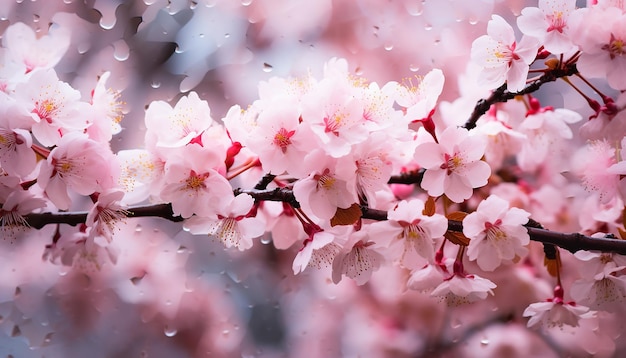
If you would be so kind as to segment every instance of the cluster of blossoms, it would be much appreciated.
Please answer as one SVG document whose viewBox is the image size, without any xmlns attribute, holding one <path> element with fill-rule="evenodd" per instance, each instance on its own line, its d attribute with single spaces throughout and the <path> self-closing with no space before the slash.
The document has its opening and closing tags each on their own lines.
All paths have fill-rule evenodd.
<svg viewBox="0 0 626 358">
<path fill-rule="evenodd" d="M 12 24 L 3 35 L 0 74 L 0 210 L 3 233 L 15 237 L 26 229 L 26 214 L 46 211 L 89 210 L 85 223 L 65 232 L 57 228 L 45 254 L 51 261 L 93 270 L 116 258 L 115 226 L 136 203 L 170 204 L 173 214 L 184 219 L 184 228 L 194 234 L 207 234 L 241 251 L 252 248 L 256 239 L 268 235 L 277 249 L 293 249 L 293 273 L 320 270 L 337 284 L 346 276 L 362 286 L 384 265 L 396 265 L 407 272 L 406 286 L 455 305 L 482 300 L 493 294 L 498 285 L 490 279 L 497 270 L 526 270 L 521 264 L 540 266 L 525 226 L 532 216 L 550 229 L 579 231 L 604 237 L 606 233 L 626 238 L 624 211 L 626 196 L 626 127 L 623 122 L 626 58 L 626 9 L 621 2 L 605 1 L 577 10 L 574 1 L 539 1 L 538 7 L 525 8 L 516 22 L 524 37 L 517 43 L 513 27 L 496 14 L 488 24 L 487 34 L 474 40 L 468 74 L 480 68 L 479 80 L 456 101 L 438 103 L 444 87 L 444 72 L 435 68 L 421 78 L 379 85 L 351 74 L 346 59 L 333 59 L 325 64 L 322 77 L 273 78 L 259 85 L 259 99 L 244 109 L 235 104 L 220 122 L 212 118 L 209 104 L 193 91 L 179 98 L 174 106 L 164 101 L 151 102 L 145 113 L 145 148 L 112 152 L 109 142 L 121 130 L 122 106 L 117 92 L 107 89 L 108 72 L 102 74 L 87 97 L 59 79 L 54 69 L 70 42 L 61 29 L 38 39 L 28 25 Z M 580 320 L 595 318 L 597 311 L 611 311 L 626 298 L 625 261 L 621 255 L 580 251 L 574 257 L 582 268 L 580 277 L 564 290 L 559 253 L 545 259 L 555 278 L 554 296 L 528 306 L 524 313 L 530 327 L 542 323 L 547 327 L 578 326 Z M 575 67 L 583 81 L 603 103 L 581 93 L 594 113 L 579 129 L 573 127 L 584 119 L 578 112 L 543 105 L 526 91 L 531 70 L 542 75 Z M 519 101 L 494 104 L 470 126 L 461 121 L 472 117 L 472 103 L 490 91 L 519 93 Z M 616 98 L 601 93 L 585 78 L 605 77 Z M 390 183 L 394 175 L 420 176 L 418 187 Z M 450 220 L 462 223 L 462 233 L 449 230 Z M 384 219 L 374 220 L 367 212 L 386 212 Z M 589 20 L 602 25 L 601 31 L 588 27 Z M 545 58 L 547 68 L 535 68 Z M 579 213 L 566 207 L 581 206 Z"/>
</svg>

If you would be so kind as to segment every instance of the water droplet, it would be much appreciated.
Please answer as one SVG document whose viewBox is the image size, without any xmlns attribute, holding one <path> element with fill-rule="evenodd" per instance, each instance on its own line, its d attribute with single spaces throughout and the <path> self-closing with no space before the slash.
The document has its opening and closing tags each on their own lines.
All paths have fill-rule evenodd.
<svg viewBox="0 0 626 358">
<path fill-rule="evenodd" d="M 179 53 L 178 54 L 185 52 L 177 45 L 175 49 L 175 53 Z"/>
<path fill-rule="evenodd" d="M 36 14 L 34 14 L 33 17 L 33 22 L 37 23 L 38 22 L 40 21 L 40 16 Z"/>
<path fill-rule="evenodd" d="M 190 3 L 190 9 L 194 10 L 197 7 L 198 3 L 199 2 L 195 1 L 192 0 Z"/>
<path fill-rule="evenodd" d="M 77 46 L 77 50 L 79 54 L 83 54 L 87 52 L 89 50 L 90 46 L 90 44 L 88 43 L 82 43 Z"/>
<path fill-rule="evenodd" d="M 488 345 L 489 343 L 489 339 L 487 337 L 483 337 L 480 341 L 480 344 L 484 346 Z"/>
<path fill-rule="evenodd" d="M 472 17 L 469 18 L 469 24 L 472 25 L 476 25 L 478 23 L 478 19 L 477 18 L 472 16 Z"/>
<path fill-rule="evenodd" d="M 72 2 L 72 0 L 64 0 L 62 1 L 66 4 L 71 4 Z"/>
<path fill-rule="evenodd" d="M 168 337 L 172 337 L 176 335 L 178 330 L 168 325 L 166 325 L 164 330 L 164 334 Z"/>
<path fill-rule="evenodd" d="M 114 58 L 119 61 L 124 61 L 128 59 L 130 50 L 128 46 L 124 40 L 118 40 L 113 44 L 114 48 Z"/>
<path fill-rule="evenodd" d="M 20 326 L 15 325 L 12 330 L 11 335 L 11 337 L 15 337 L 21 335 L 21 331 L 19 327 Z"/>
<path fill-rule="evenodd" d="M 408 13 L 412 16 L 420 16 L 423 12 L 423 3 L 420 3 L 414 0 L 406 3 L 405 2 L 405 7 Z"/>
<path fill-rule="evenodd" d="M 265 235 L 260 239 L 261 243 L 266 245 L 270 243 L 272 242 L 270 241 L 272 241 L 270 236 L 269 235 Z"/>
<path fill-rule="evenodd" d="M 267 73 L 271 72 L 273 70 L 273 66 L 269 65 L 271 64 L 265 63 L 263 65 L 263 71 Z"/>
<path fill-rule="evenodd" d="M 103 15 L 99 22 L 100 25 L 103 29 L 108 30 L 112 29 L 115 26 L 116 22 L 115 14 L 112 15 L 111 18 L 107 18 L 107 17 Z"/>
<path fill-rule="evenodd" d="M 241 3 L 243 6 L 247 6 L 251 5 L 252 1 L 253 0 L 242 0 Z"/>
<path fill-rule="evenodd" d="M 134 285 L 138 285 L 142 280 L 144 276 L 138 276 L 130 278 L 131 283 Z"/>
<path fill-rule="evenodd" d="M 411 72 L 415 72 L 419 71 L 420 67 L 416 65 L 412 64 L 410 64 L 409 68 Z"/>
<path fill-rule="evenodd" d="M 47 333 L 43 341 L 43 345 L 48 345 L 52 341 L 52 337 L 54 334 L 54 332 Z"/>
<path fill-rule="evenodd" d="M 359 76 L 362 76 L 363 74 L 363 70 L 360 66 L 355 69 L 355 74 Z"/>
<path fill-rule="evenodd" d="M 388 43 L 390 44 L 386 44 L 385 43 L 384 48 L 386 51 L 391 51 L 393 48 L 393 44 Z"/>
<path fill-rule="evenodd" d="M 428 31 L 432 30 L 433 28 L 434 27 L 430 24 L 428 23 L 424 25 L 425 30 Z"/>
<path fill-rule="evenodd" d="M 230 332 L 228 329 L 225 329 L 222 331 L 222 335 L 227 336 L 231 333 Z"/>
<path fill-rule="evenodd" d="M 143 229 L 141 225 L 139 224 L 137 224 L 135 228 L 135 232 L 137 233 L 141 233 Z"/>
<path fill-rule="evenodd" d="M 451 328 L 455 329 L 459 328 L 462 324 L 460 320 L 456 319 L 453 319 L 451 322 Z"/>
<path fill-rule="evenodd" d="M 229 32 L 228 34 L 227 32 L 224 36 L 225 38 L 229 38 L 230 36 Z"/>
<path fill-rule="evenodd" d="M 187 252 L 187 248 L 183 245 L 182 245 L 177 249 L 177 253 L 180 254 Z"/>
<path fill-rule="evenodd" d="M 228 271 L 228 276 L 236 283 L 241 283 L 242 279 L 236 272 Z"/>
</svg>

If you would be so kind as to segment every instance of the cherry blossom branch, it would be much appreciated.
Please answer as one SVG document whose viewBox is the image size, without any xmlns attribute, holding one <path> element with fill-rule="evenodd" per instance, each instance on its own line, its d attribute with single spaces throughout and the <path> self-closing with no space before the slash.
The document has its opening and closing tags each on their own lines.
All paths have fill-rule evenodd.
<svg viewBox="0 0 626 358">
<path fill-rule="evenodd" d="M 613 239 L 609 236 L 602 238 L 589 237 L 579 233 L 561 233 L 540 228 L 536 221 L 532 220 L 526 225 L 531 240 L 548 244 L 553 244 L 573 253 L 580 250 L 611 252 L 626 255 L 626 240 Z M 60 212 L 58 213 L 39 213 L 26 215 L 25 219 L 32 228 L 40 229 L 47 224 L 62 224 L 77 225 L 85 222 L 88 212 Z M 235 195 L 247 193 L 257 200 L 286 202 L 296 208 L 300 206 L 291 190 L 287 188 L 277 188 L 260 190 L 253 189 L 249 190 L 238 189 L 234 191 Z M 152 205 L 138 206 L 127 208 L 130 217 L 160 217 L 175 222 L 183 221 L 182 217 L 173 215 L 171 204 L 158 204 Z M 362 218 L 380 221 L 387 220 L 387 212 L 362 206 Z M 458 232 L 463 232 L 462 222 L 449 219 L 448 230 Z"/>
<path fill-rule="evenodd" d="M 492 93 L 488 98 L 479 100 L 469 118 L 463 127 L 469 130 L 476 127 L 476 123 L 481 116 L 486 113 L 493 104 L 502 102 L 506 102 L 518 96 L 532 93 L 538 90 L 543 84 L 556 81 L 559 78 L 571 76 L 578 73 L 575 62 L 565 62 L 553 69 L 546 70 L 544 74 L 536 80 L 527 85 L 524 89 L 518 92 L 510 92 L 506 90 L 507 86 L 506 83 L 495 90 Z"/>
<path fill-rule="evenodd" d="M 537 223 L 532 219 L 528 224 L 525 225 L 529 233 L 531 240 L 549 244 L 553 244 L 573 253 L 582 250 L 610 252 L 626 255 L 626 240 L 613 239 L 608 237 L 600 238 L 589 237 L 579 233 L 564 233 L 556 232 L 536 227 Z M 387 219 L 387 212 L 385 211 L 362 207 L 362 218 L 380 221 Z M 453 220 L 448 220 L 448 230 L 456 232 L 463 232 L 463 227 L 462 222 Z"/>
<path fill-rule="evenodd" d="M 421 183 L 426 169 L 421 169 L 415 170 L 401 173 L 401 174 L 393 176 L 389 179 L 388 184 L 417 184 Z"/>
<path fill-rule="evenodd" d="M 88 212 L 61 212 L 53 213 L 48 212 L 44 213 L 36 213 L 25 215 L 25 219 L 29 226 L 36 229 L 40 229 L 49 224 L 66 224 L 74 226 L 86 222 Z M 170 204 L 157 204 L 153 205 L 136 206 L 128 209 L 128 217 L 160 217 L 175 222 L 179 222 L 184 221 L 182 217 L 174 215 Z"/>
</svg>

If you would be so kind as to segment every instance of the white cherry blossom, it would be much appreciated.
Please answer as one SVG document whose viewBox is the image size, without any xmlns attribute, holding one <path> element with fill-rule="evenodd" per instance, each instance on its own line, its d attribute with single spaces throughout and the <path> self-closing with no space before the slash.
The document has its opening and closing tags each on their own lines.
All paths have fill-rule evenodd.
<svg viewBox="0 0 626 358">
<path fill-rule="evenodd" d="M 482 68 L 479 78 L 479 84 L 496 88 L 506 82 L 509 91 L 516 92 L 522 90 L 525 86 L 530 64 L 535 60 L 539 46 L 537 40 L 525 35 L 520 42 L 516 42 L 513 28 L 501 17 L 497 15 L 493 15 L 487 26 L 487 34 L 476 39 L 472 44 L 471 55 L 472 60 Z"/>
<path fill-rule="evenodd" d="M 466 129 L 454 127 L 447 127 L 439 137 L 439 143 L 429 142 L 421 144 L 415 149 L 415 161 L 426 170 L 421 185 L 430 196 L 437 197 L 444 194 L 451 200 L 455 202 L 461 202 L 471 196 L 474 188 L 486 185 L 491 172 L 489 165 L 480 159 L 484 154 L 487 142 L 483 136 L 471 136 Z"/>
<path fill-rule="evenodd" d="M 568 21 L 571 13 L 576 9 L 576 5 L 575 1 L 565 0 L 539 0 L 538 7 L 528 7 L 523 9 L 520 17 L 517 18 L 517 24 L 520 30 L 526 35 L 531 36 L 539 40 L 546 50 L 555 54 L 560 54 L 572 51 L 575 47 L 572 42 Z"/>
<path fill-rule="evenodd" d="M 476 211 L 466 216 L 463 220 L 463 234 L 471 240 L 466 252 L 471 260 L 476 260 L 481 269 L 487 271 L 493 271 L 504 262 L 510 263 L 516 258 L 522 258 L 529 252 L 525 246 L 529 244 L 530 240 L 529 234 L 523 224 L 527 223 L 530 213 L 518 208 L 510 208 L 507 201 L 495 195 L 491 195 L 479 204 Z"/>
<path fill-rule="evenodd" d="M 193 216 L 185 221 L 185 228 L 194 234 L 207 234 L 216 236 L 227 247 L 235 247 L 241 251 L 249 249 L 254 245 L 252 239 L 261 236 L 264 232 L 265 224 L 263 220 L 257 217 L 248 216 L 254 204 L 254 200 L 249 194 L 243 194 L 233 197 L 231 202 L 227 204 L 222 208 L 218 209 L 218 214 L 212 217 Z"/>
</svg>

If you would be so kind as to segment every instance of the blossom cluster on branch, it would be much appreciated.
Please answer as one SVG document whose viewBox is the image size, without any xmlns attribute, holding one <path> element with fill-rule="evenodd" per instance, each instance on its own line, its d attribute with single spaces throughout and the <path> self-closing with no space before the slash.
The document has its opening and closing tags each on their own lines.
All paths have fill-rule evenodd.
<svg viewBox="0 0 626 358">
<path fill-rule="evenodd" d="M 117 261 L 117 223 L 131 217 L 156 216 L 179 222 L 192 234 L 215 237 L 227 247 L 247 251 L 262 237 L 270 237 L 276 250 L 294 249 L 292 273 L 321 269 L 336 284 L 347 278 L 364 286 L 381 267 L 395 265 L 407 271 L 406 288 L 426 292 L 453 307 L 486 299 L 499 285 L 488 277 L 496 271 L 514 267 L 548 271 L 554 294 L 524 309 L 529 326 L 574 327 L 612 311 L 626 299 L 626 226 L 626 128 L 624 115 L 626 82 L 626 7 L 619 1 L 602 1 L 577 10 L 574 1 L 540 1 L 537 7 L 525 7 L 516 21 L 522 36 L 518 41 L 513 26 L 497 14 L 488 22 L 487 33 L 473 41 L 467 73 L 478 75 L 453 103 L 438 100 L 448 78 L 437 68 L 420 77 L 378 84 L 351 73 L 347 60 L 334 58 L 325 63 L 322 76 L 274 77 L 259 84 L 258 99 L 245 108 L 235 104 L 221 120 L 213 119 L 209 103 L 192 90 L 172 103 L 154 100 L 145 110 L 145 147 L 113 153 L 109 141 L 121 131 L 122 109 L 120 94 L 107 88 L 110 71 L 94 80 L 92 93 L 83 94 L 58 78 L 55 68 L 70 44 L 66 28 L 38 38 L 31 28 L 21 23 L 9 25 L 2 38 L 0 77 L 0 219 L 4 239 L 15 241 L 34 230 L 55 224 L 49 243 L 41 243 L 45 258 L 54 263 L 93 270 Z M 533 93 L 559 78 L 573 87 L 592 111 L 588 119 L 574 110 L 553 107 Z M 564 268 L 558 246 L 570 252 L 582 274 L 567 287 L 561 278 Z M 599 89 L 592 78 L 606 79 L 608 87 Z M 60 230 L 65 223 L 75 228 Z"/>
</svg>

